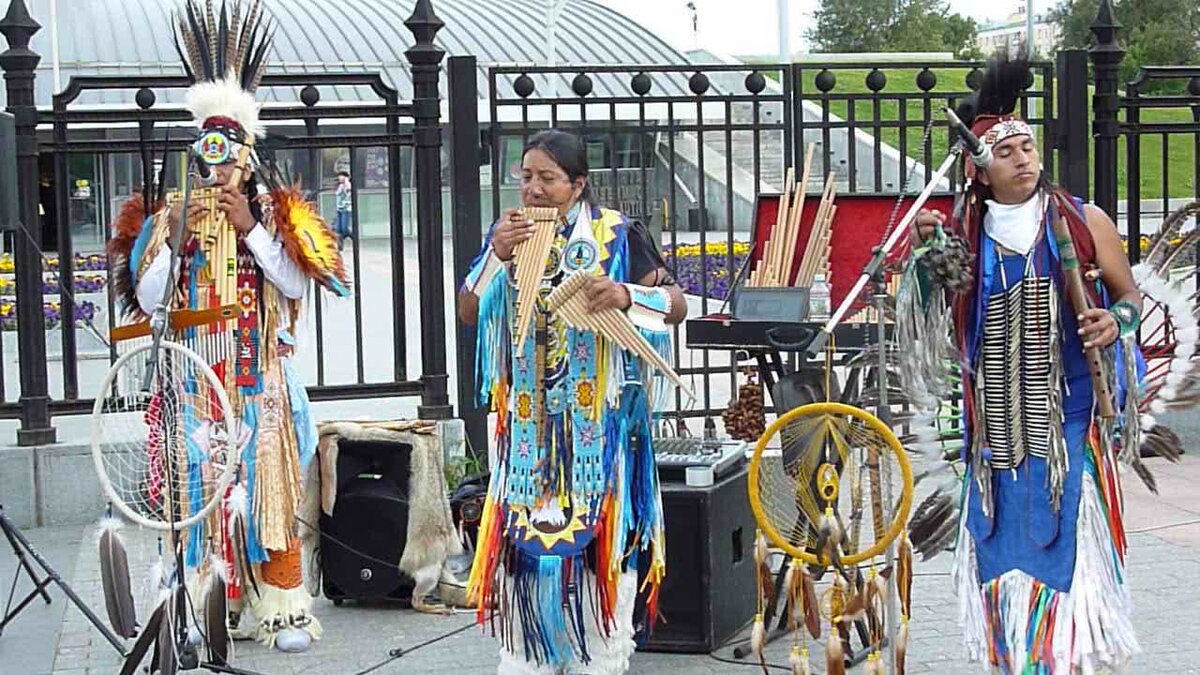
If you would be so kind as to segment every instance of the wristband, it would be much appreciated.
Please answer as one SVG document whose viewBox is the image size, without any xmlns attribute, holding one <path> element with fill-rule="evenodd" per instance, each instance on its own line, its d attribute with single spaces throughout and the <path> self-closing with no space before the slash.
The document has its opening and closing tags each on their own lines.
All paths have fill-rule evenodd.
<svg viewBox="0 0 1200 675">
<path fill-rule="evenodd" d="M 646 330 L 656 332 L 665 332 L 667 328 L 665 320 L 672 308 L 672 299 L 670 293 L 664 287 L 650 287 L 629 283 L 624 283 L 632 302 L 625 312 L 634 325 Z"/>
<path fill-rule="evenodd" d="M 476 264 L 468 274 L 464 284 L 466 290 L 478 296 L 481 289 L 486 289 L 498 274 L 511 268 L 512 262 L 500 260 L 493 248 L 489 245 L 485 254 Z"/>
<path fill-rule="evenodd" d="M 1113 317 L 1117 324 L 1120 337 L 1126 337 L 1136 332 L 1140 325 L 1140 311 L 1134 303 L 1126 300 L 1121 300 L 1110 307 L 1109 312 Z"/>
</svg>

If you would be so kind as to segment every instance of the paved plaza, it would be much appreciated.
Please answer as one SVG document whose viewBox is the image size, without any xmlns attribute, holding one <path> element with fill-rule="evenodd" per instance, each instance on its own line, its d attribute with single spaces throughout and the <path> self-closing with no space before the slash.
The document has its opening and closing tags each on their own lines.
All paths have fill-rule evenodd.
<svg viewBox="0 0 1200 675">
<path fill-rule="evenodd" d="M 1129 580 L 1135 603 L 1135 622 L 1144 651 L 1132 671 L 1139 673 L 1200 673 L 1200 648 L 1187 637 L 1200 623 L 1200 495 L 1195 487 L 1200 481 L 1200 456 L 1190 454 L 1178 467 L 1150 460 L 1159 477 L 1160 495 L 1152 496 L 1139 484 L 1127 481 L 1126 523 L 1130 533 Z M 315 609 L 325 628 L 325 637 L 304 655 L 284 655 L 248 641 L 236 644 L 235 664 L 242 668 L 268 674 L 356 674 L 388 660 L 390 649 L 408 649 L 473 622 L 470 614 L 438 618 L 390 606 L 335 605 L 319 598 Z M 53 604 L 33 603 L 0 637 L 0 673 L 7 675 L 89 675 L 116 673 L 120 662 L 115 651 L 56 588 L 51 589 Z M 908 672 L 946 674 L 980 672 L 962 658 L 956 601 L 949 578 L 950 557 L 945 554 L 928 563 L 918 563 L 914 579 L 912 638 Z M 72 526 L 29 530 L 29 538 L 91 607 L 104 614 L 94 527 Z M 374 673 L 494 673 L 497 660 L 495 642 L 475 627 L 380 666 Z M 710 656 L 638 653 L 633 658 L 631 673 L 680 675 L 755 672 Z M 155 540 L 149 532 L 126 529 L 132 568 L 145 571 L 152 563 Z M 6 590 L 16 563 L 8 548 L 0 551 L 0 577 Z M 784 665 L 791 646 L 783 639 L 768 649 L 769 662 Z M 821 651 L 814 645 L 814 673 L 824 672 Z M 140 616 L 146 616 L 147 593 L 139 592 Z M 715 657 L 733 659 L 731 646 L 718 650 Z M 18 596 L 30 586 L 23 577 L 17 585 Z"/>
</svg>

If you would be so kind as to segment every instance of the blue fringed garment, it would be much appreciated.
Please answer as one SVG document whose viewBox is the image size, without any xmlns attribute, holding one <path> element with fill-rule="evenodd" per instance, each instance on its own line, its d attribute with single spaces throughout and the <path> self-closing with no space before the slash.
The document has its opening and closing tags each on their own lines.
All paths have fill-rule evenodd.
<svg viewBox="0 0 1200 675">
<path fill-rule="evenodd" d="M 665 388 L 639 360 L 595 334 L 566 327 L 557 318 L 538 311 L 537 325 L 524 345 L 511 349 L 516 296 L 507 273 L 501 272 L 480 289 L 476 371 L 481 401 L 498 414 L 497 454 L 469 589 L 482 621 L 491 606 L 507 607 L 520 619 L 521 635 L 513 637 L 513 616 L 501 617 L 507 628 L 498 632 L 513 642 L 505 646 L 538 663 L 560 667 L 590 659 L 583 629 L 585 605 L 596 607 L 606 629 L 612 626 L 617 578 L 626 570 L 648 569 L 647 612 L 653 617 L 658 588 L 665 573 L 663 516 L 651 444 L 651 396 L 662 399 Z M 596 255 L 597 271 L 620 283 L 629 281 L 629 221 L 617 212 L 592 208 L 559 235 L 550 262 L 560 261 L 563 270 L 590 269 L 589 256 Z M 671 343 L 667 332 L 642 330 L 653 346 L 669 360 Z M 581 581 L 585 560 L 593 563 L 599 588 L 587 589 Z M 486 244 L 467 280 L 478 279 L 489 249 Z M 552 286 L 560 275 L 559 267 L 549 263 L 543 284 Z M 507 584 L 497 578 L 504 573 L 512 578 Z"/>
</svg>

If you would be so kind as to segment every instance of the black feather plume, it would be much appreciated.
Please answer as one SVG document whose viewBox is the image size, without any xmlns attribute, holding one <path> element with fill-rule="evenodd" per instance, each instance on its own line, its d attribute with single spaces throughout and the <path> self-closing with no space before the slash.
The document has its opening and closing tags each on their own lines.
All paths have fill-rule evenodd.
<svg viewBox="0 0 1200 675">
<path fill-rule="evenodd" d="M 1028 60 L 1024 58 L 1010 59 L 1006 53 L 999 53 L 988 61 L 987 68 L 979 88 L 974 94 L 963 101 L 956 109 L 956 113 L 969 128 L 977 117 L 983 115 L 1006 115 L 1014 112 L 1021 92 L 1032 84 L 1033 74 Z"/>
<path fill-rule="evenodd" d="M 189 80 L 194 82 L 196 78 L 192 70 L 189 59 L 180 42 L 180 33 L 173 30 L 174 46 L 184 68 L 185 74 Z"/>
<path fill-rule="evenodd" d="M 216 72 L 219 77 L 224 77 L 232 64 L 227 64 L 226 57 L 228 50 L 229 30 L 227 9 L 224 0 L 222 0 L 217 38 L 217 45 L 215 57 L 217 64 L 217 68 Z"/>
</svg>

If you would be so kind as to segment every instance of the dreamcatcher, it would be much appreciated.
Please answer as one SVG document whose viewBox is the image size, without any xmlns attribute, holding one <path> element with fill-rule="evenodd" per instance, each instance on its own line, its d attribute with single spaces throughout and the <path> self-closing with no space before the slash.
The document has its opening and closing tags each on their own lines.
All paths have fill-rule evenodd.
<svg viewBox="0 0 1200 675">
<path fill-rule="evenodd" d="M 913 478 L 907 454 L 900 440 L 887 424 L 858 405 L 878 404 L 875 363 L 879 353 L 873 347 L 847 362 L 848 376 L 840 400 L 812 403 L 792 409 L 775 420 L 759 438 L 750 464 L 749 497 L 760 530 L 754 549 L 761 593 L 751 639 L 752 650 L 763 660 L 767 616 L 781 610 L 793 641 L 791 664 L 794 674 L 808 674 L 808 640 L 819 640 L 825 632 L 826 673 L 843 673 L 852 634 L 865 645 L 867 673 L 883 673 L 887 626 L 894 622 L 901 624 L 895 659 L 902 673 L 911 581 L 911 550 L 904 531 L 912 501 Z M 771 547 L 785 555 L 782 584 L 774 583 L 768 558 Z M 896 396 L 900 390 L 892 371 L 886 378 L 889 392 Z M 891 602 L 900 600 L 898 615 Z"/>
</svg>

